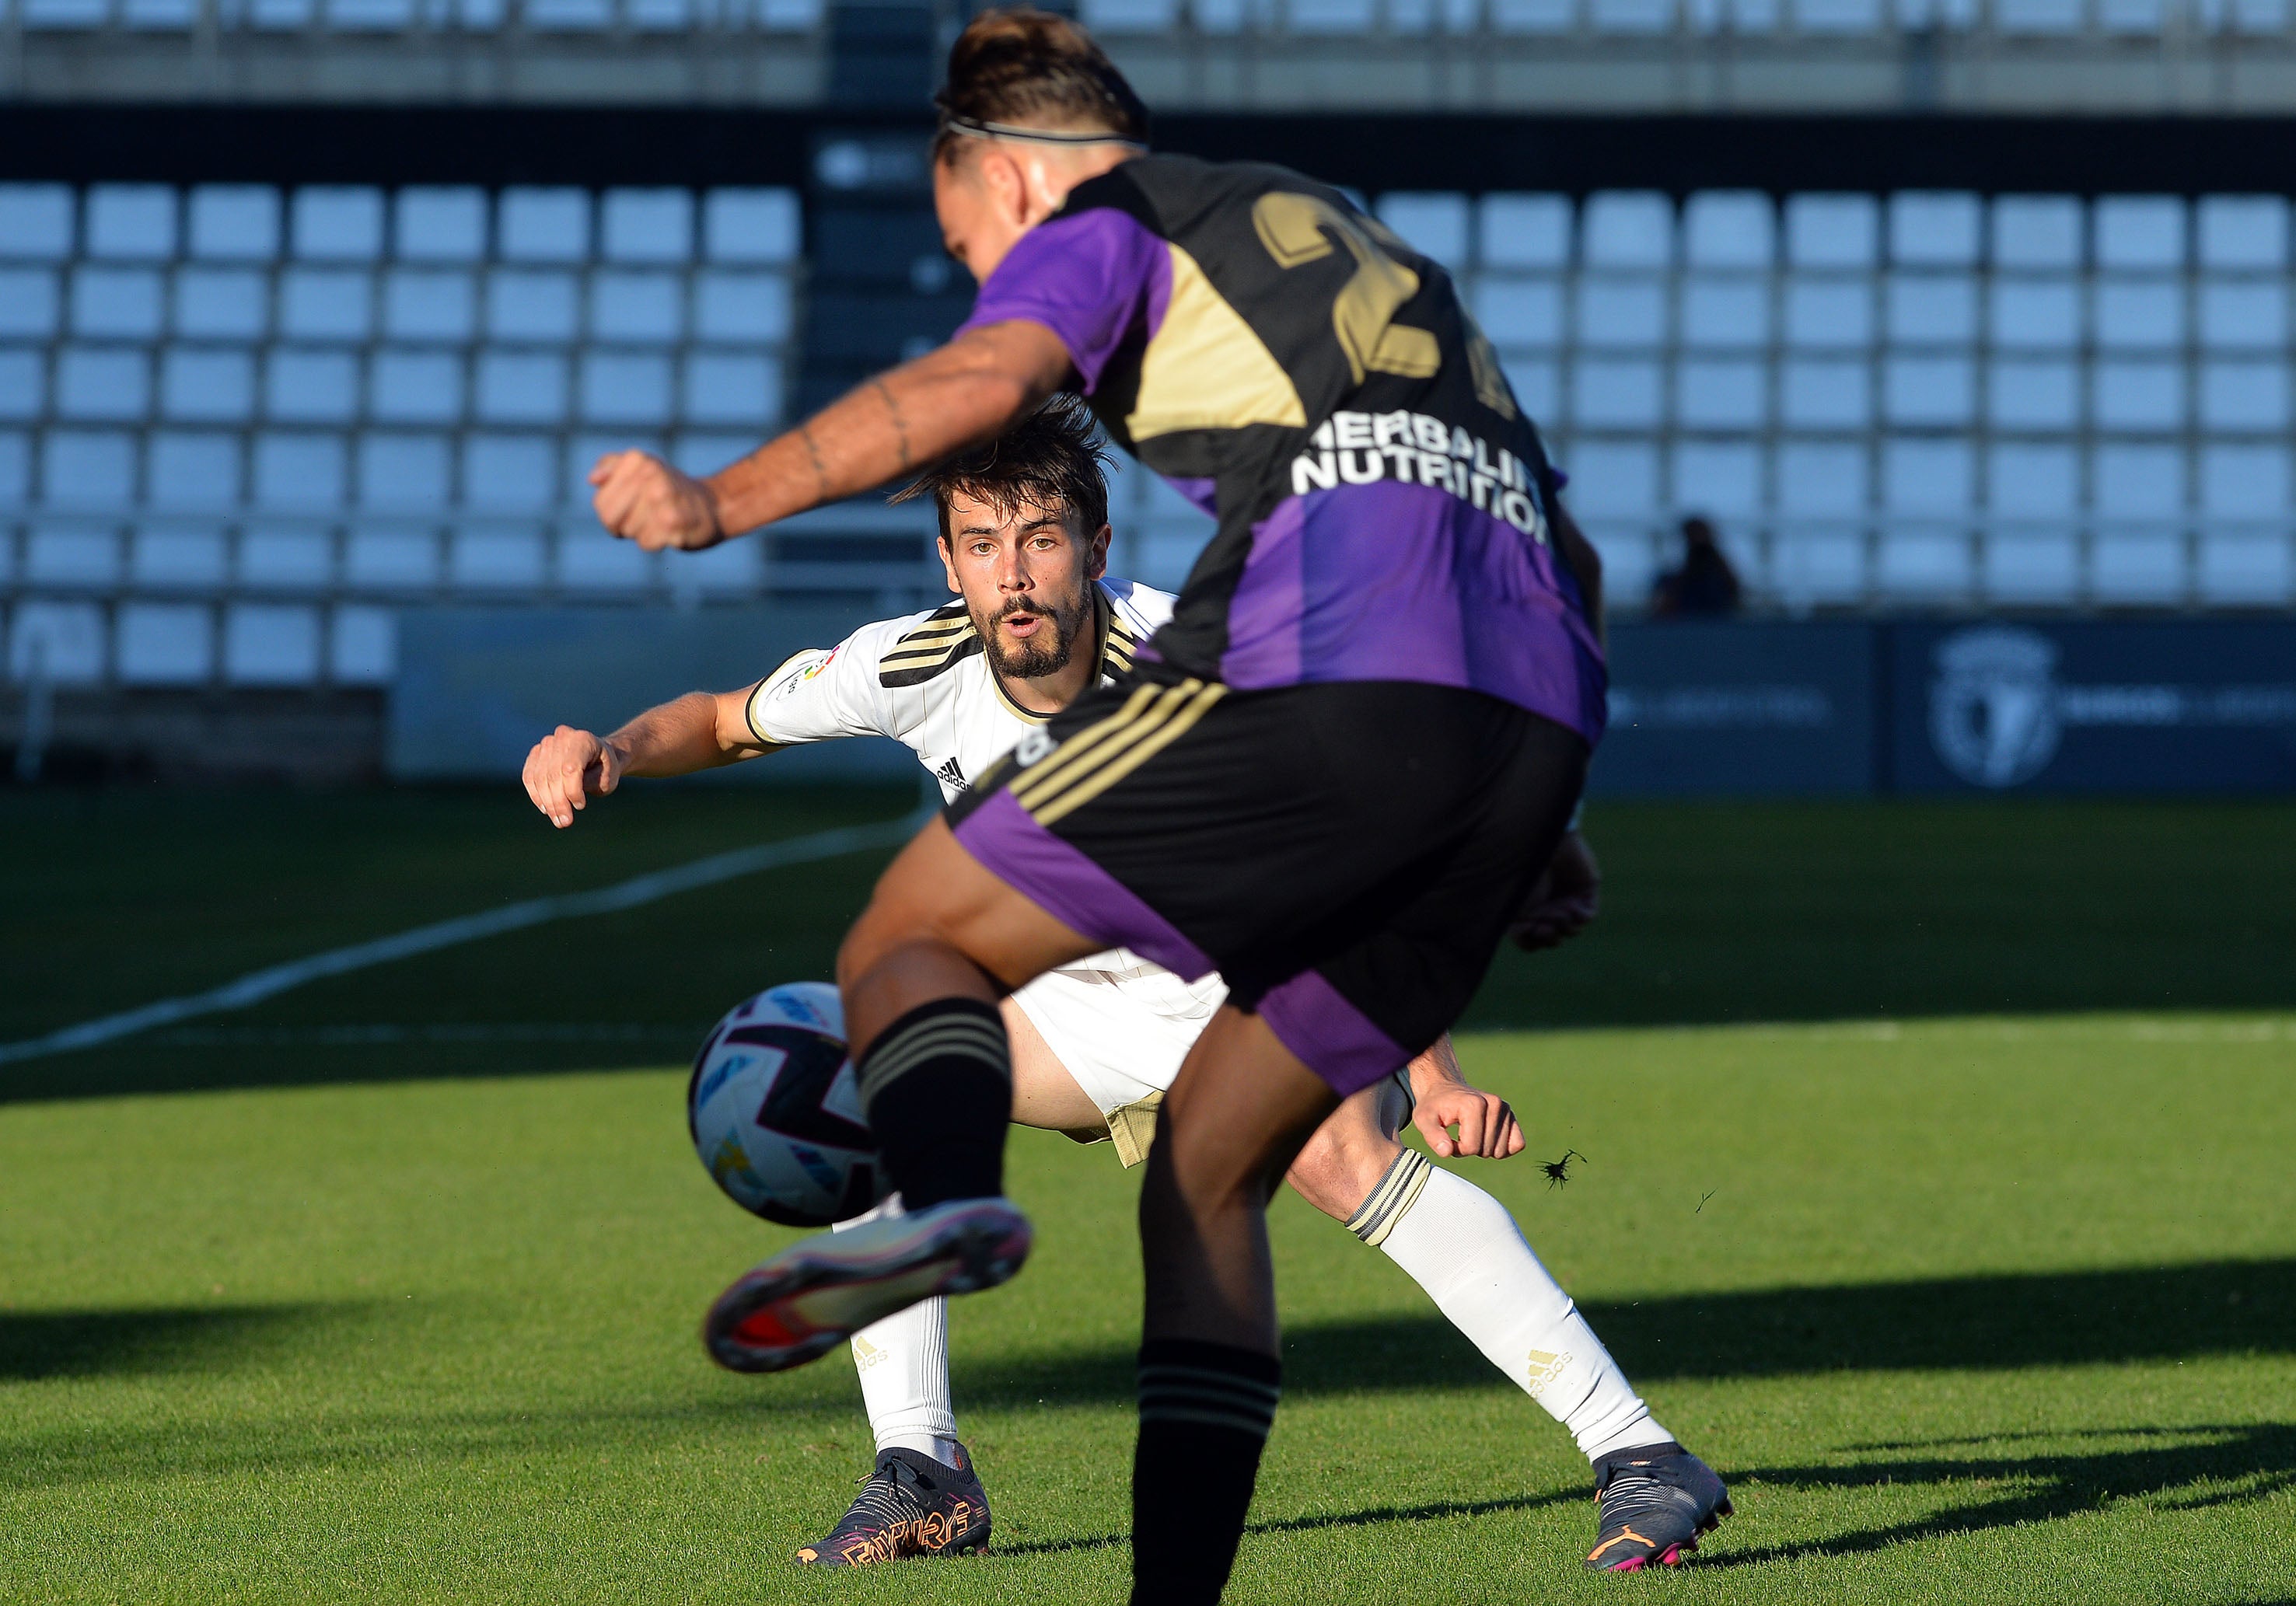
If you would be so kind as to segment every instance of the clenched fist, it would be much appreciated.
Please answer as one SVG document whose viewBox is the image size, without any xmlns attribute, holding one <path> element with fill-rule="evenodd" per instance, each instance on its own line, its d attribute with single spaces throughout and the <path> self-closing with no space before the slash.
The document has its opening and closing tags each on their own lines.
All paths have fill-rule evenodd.
<svg viewBox="0 0 2296 1606">
<path fill-rule="evenodd" d="M 1439 1157 L 1473 1157 L 1504 1159 L 1521 1151 L 1525 1143 L 1517 1120 L 1506 1100 L 1461 1083 L 1433 1087 L 1415 1103 L 1411 1118 L 1431 1151 Z M 1459 1134 L 1454 1139 L 1449 1129 L 1456 1125 Z"/>
<path fill-rule="evenodd" d="M 714 496 L 707 486 L 652 454 L 636 449 L 602 455 L 586 478 L 594 488 L 594 508 L 602 524 L 614 536 L 635 540 L 644 551 L 701 550 L 725 540 Z"/>
<path fill-rule="evenodd" d="M 531 800 L 560 829 L 571 825 L 575 811 L 584 808 L 587 796 L 613 792 L 629 760 L 624 750 L 588 732 L 562 725 L 531 749 L 521 776 Z"/>
</svg>

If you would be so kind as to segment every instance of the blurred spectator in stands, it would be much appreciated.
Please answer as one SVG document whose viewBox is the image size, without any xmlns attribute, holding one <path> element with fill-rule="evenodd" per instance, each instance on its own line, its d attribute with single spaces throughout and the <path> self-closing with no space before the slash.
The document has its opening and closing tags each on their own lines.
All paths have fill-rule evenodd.
<svg viewBox="0 0 2296 1606">
<path fill-rule="evenodd" d="M 1742 601 L 1740 582 L 1717 540 L 1713 525 L 1702 516 L 1684 519 L 1681 529 L 1686 549 L 1681 565 L 1660 574 L 1653 585 L 1651 611 L 1656 617 L 1720 617 L 1737 612 Z"/>
</svg>

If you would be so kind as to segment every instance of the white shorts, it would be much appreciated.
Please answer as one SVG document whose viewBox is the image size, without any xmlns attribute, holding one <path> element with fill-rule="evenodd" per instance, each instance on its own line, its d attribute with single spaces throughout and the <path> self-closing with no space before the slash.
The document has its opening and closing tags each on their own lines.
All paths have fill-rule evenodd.
<svg viewBox="0 0 2296 1606">
<path fill-rule="evenodd" d="M 1103 1115 L 1168 1089 L 1191 1046 L 1226 997 L 1226 985 L 1215 971 L 1193 984 L 1120 948 L 1095 955 L 1037 978 L 1012 996 L 1076 1082 Z"/>
</svg>

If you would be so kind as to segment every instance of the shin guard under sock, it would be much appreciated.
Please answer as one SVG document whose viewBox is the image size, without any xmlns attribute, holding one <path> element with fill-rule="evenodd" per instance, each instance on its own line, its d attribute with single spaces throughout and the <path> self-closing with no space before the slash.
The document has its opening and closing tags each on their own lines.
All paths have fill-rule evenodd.
<svg viewBox="0 0 2296 1606">
<path fill-rule="evenodd" d="M 1257 1470 L 1280 1395 L 1280 1364 L 1272 1357 L 1234 1347 L 1195 1340 L 1158 1340 L 1144 1342 L 1139 1353 L 1139 1432 L 1134 1469 L 1134 1606 L 1210 1606 L 1218 1601 L 1232 1567 L 1256 1481 Z"/>
<path fill-rule="evenodd" d="M 911 1213 L 952 1200 L 994 1197 L 1002 1194 L 1002 1153 L 1012 1108 L 1010 1049 L 997 1006 L 970 998 L 954 996 L 922 1004 L 898 1018 L 876 1037 L 857 1068 L 860 1091 L 887 1175 Z"/>
</svg>

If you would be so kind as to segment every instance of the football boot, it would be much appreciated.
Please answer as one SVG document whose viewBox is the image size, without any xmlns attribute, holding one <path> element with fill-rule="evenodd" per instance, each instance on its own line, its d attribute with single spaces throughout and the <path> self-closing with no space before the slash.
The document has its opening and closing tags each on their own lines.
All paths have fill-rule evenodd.
<svg viewBox="0 0 2296 1606">
<path fill-rule="evenodd" d="M 963 1446 L 958 1446 L 958 1465 L 949 1466 L 927 1454 L 899 1446 L 880 1451 L 873 1471 L 848 1512 L 825 1537 L 796 1552 L 799 1562 L 828 1567 L 865 1566 L 913 1557 L 974 1553 L 987 1547 L 992 1520 L 984 1489 Z"/>
<path fill-rule="evenodd" d="M 1722 1480 L 1704 1463 L 1675 1442 L 1669 1441 L 1609 1453 L 1595 1463 L 1598 1536 L 1585 1565 L 1595 1570 L 1630 1572 L 1653 1565 L 1675 1567 L 1698 1547 L 1698 1536 L 1713 1530 L 1734 1510 Z"/>
</svg>

